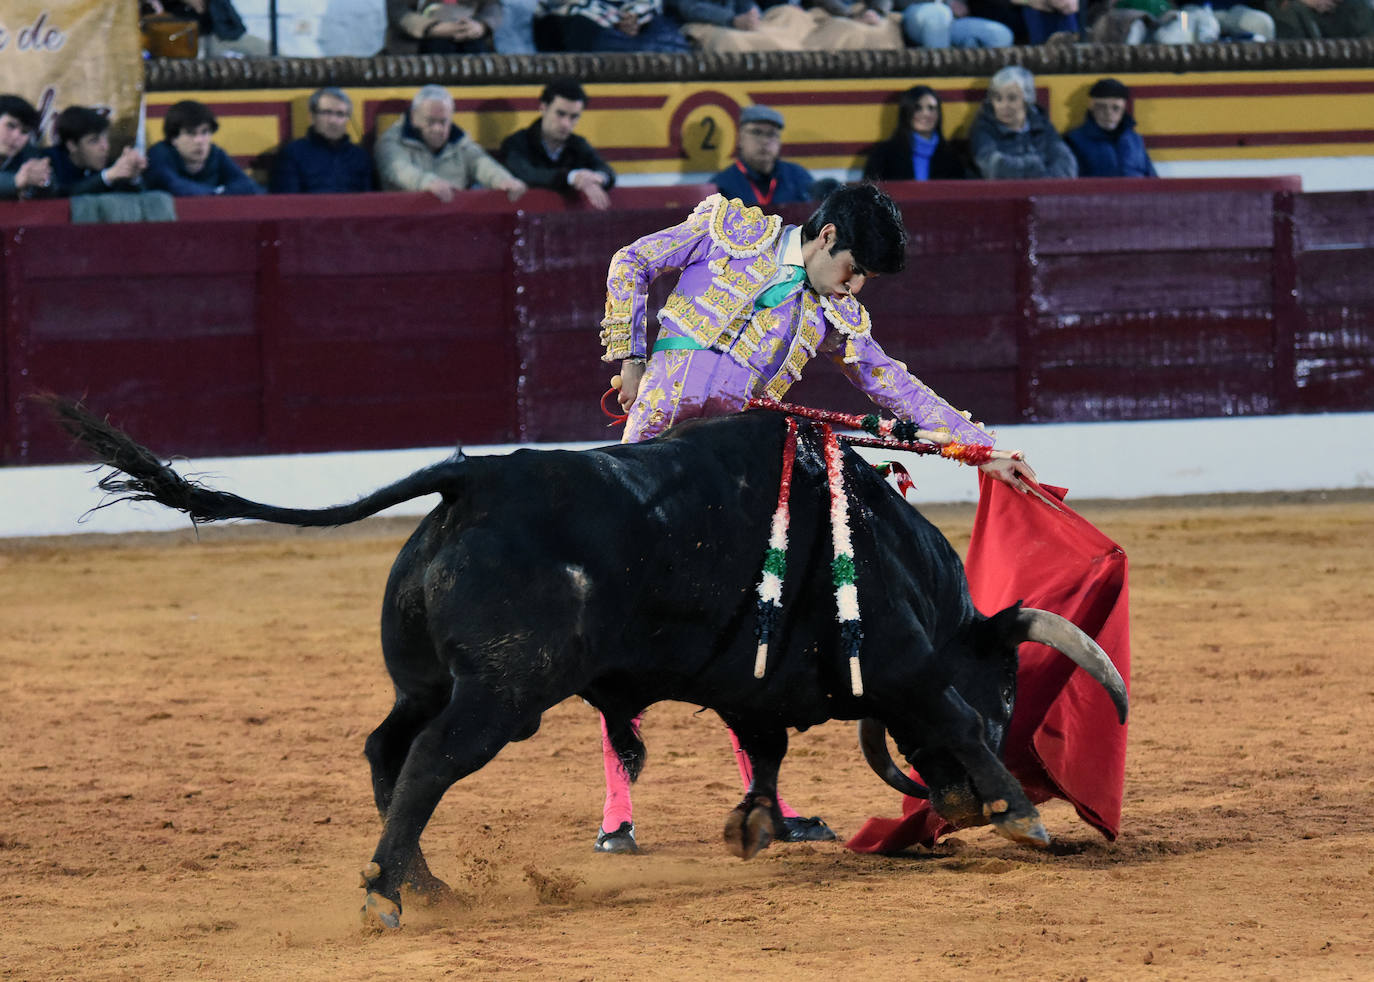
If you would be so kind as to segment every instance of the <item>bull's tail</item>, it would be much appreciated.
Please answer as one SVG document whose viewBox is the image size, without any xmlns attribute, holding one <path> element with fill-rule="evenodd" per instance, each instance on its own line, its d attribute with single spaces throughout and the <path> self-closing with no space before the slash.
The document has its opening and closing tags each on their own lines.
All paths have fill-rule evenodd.
<svg viewBox="0 0 1374 982">
<path fill-rule="evenodd" d="M 76 404 L 55 396 L 43 398 L 65 429 L 100 461 L 116 470 L 99 481 L 99 487 L 113 496 L 98 507 L 105 507 L 118 501 L 151 500 L 186 513 L 196 524 L 232 519 L 253 519 L 299 526 L 338 526 L 358 521 L 392 506 L 431 493 L 450 493 L 456 490 L 465 461 L 460 449 L 449 459 L 416 472 L 351 503 L 316 509 L 286 508 L 259 503 L 187 480 L 147 449 L 107 421 L 95 417 Z"/>
</svg>

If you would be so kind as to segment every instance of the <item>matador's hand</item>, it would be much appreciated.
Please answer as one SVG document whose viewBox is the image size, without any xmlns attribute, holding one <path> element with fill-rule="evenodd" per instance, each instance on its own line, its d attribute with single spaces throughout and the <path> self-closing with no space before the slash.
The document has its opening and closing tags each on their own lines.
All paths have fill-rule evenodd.
<svg viewBox="0 0 1374 982">
<path fill-rule="evenodd" d="M 622 363 L 621 372 L 619 376 L 620 382 L 617 400 L 623 411 L 627 412 L 636 400 L 640 383 L 645 372 L 646 362 L 641 359 L 624 359 Z"/>
<path fill-rule="evenodd" d="M 994 460 L 980 466 L 980 471 L 1022 493 L 1031 493 L 1031 487 L 1026 481 L 1037 483 L 1035 471 L 1025 459 L 1004 458 Z"/>
</svg>

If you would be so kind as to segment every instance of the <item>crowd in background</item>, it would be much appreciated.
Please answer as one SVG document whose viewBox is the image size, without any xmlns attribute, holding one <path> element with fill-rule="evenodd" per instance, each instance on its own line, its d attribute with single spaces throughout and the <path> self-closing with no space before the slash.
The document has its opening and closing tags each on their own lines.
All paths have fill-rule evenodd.
<svg viewBox="0 0 1374 982">
<path fill-rule="evenodd" d="M 1174 8 L 1171 0 L 1093 0 L 1081 11 L 1078 0 L 754 0 L 327 0 L 278 0 L 278 11 L 334 11 L 357 35 L 339 48 L 371 49 L 361 25 L 386 29 L 385 52 L 463 56 L 493 51 L 689 51 L 833 50 L 893 47 L 995 47 L 1021 42 L 1072 43 L 1084 40 L 1164 41 L 1301 37 L 1374 36 L 1374 0 L 1264 0 L 1253 7 L 1230 0 Z M 309 98 L 310 125 L 304 136 L 275 149 L 260 184 L 213 141 L 219 124 L 211 107 L 190 99 L 173 104 L 162 119 L 163 139 L 144 151 L 127 146 L 112 154 L 109 119 L 94 106 L 66 106 L 42 133 L 36 108 L 22 94 L 0 95 L 0 200 L 61 196 L 78 199 L 102 221 L 171 217 L 174 197 L 274 193 L 428 192 L 446 202 L 472 188 L 498 189 L 516 199 L 529 187 L 551 188 L 598 208 L 608 207 L 616 173 L 575 129 L 588 100 L 579 83 L 567 79 L 546 86 L 540 96 L 538 117 L 490 153 L 453 121 L 454 100 L 441 85 L 421 87 L 402 119 L 358 143 L 349 132 L 354 117 L 351 99 L 341 88 L 321 88 Z M 1130 110 L 1130 92 L 1116 79 L 1101 79 L 1089 91 L 1090 109 L 1082 123 L 1061 136 L 1037 101 L 1032 74 L 1013 64 L 995 73 L 966 140 L 945 133 L 939 96 L 928 86 L 915 86 L 899 98 L 897 126 L 867 154 L 862 176 L 875 181 L 1156 176 Z M 765 105 L 742 109 L 733 162 L 710 179 L 722 192 L 751 204 L 772 205 L 821 198 L 837 182 L 814 179 L 804 167 L 783 158 L 783 114 Z M 266 0 L 139 0 L 145 23 L 194 23 L 199 39 L 187 54 L 257 56 L 277 49 L 248 30 Z"/>
<path fill-rule="evenodd" d="M 171 105 L 162 120 L 163 139 L 142 152 L 130 146 L 112 154 L 109 118 L 92 107 L 72 106 L 58 112 L 48 141 L 41 139 L 38 110 L 20 95 L 0 95 L 0 199 L 88 196 L 132 192 L 174 197 L 276 193 L 353 193 L 377 190 L 429 192 L 446 203 L 468 189 L 504 190 L 514 201 L 531 186 L 556 190 L 596 208 L 608 208 L 616 172 L 576 129 L 589 98 L 574 79 L 550 82 L 540 93 L 538 116 L 489 152 L 453 121 L 455 103 L 448 89 L 434 84 L 419 88 L 403 116 L 373 136 L 370 150 L 349 135 L 354 105 L 346 92 L 329 86 L 309 97 L 310 128 L 272 153 L 267 188 L 255 181 L 213 139 L 220 123 L 209 105 L 189 99 Z M 1088 92 L 1090 107 L 1084 122 L 1061 137 L 1037 102 L 1034 77 L 1020 66 L 1006 66 L 994 75 L 966 140 L 951 140 L 945 132 L 939 95 L 927 85 L 915 86 L 899 96 L 896 129 L 871 149 L 863 169 L 864 178 L 875 181 L 1156 176 L 1131 112 L 1129 88 L 1115 79 L 1100 79 Z M 782 157 L 785 117 L 772 107 L 755 104 L 739 114 L 735 159 L 710 179 L 720 191 L 747 204 L 769 206 L 822 198 L 837 182 L 814 179 L 806 168 Z M 141 201 L 140 208 L 169 209 L 156 198 Z"/>
<path fill-rule="evenodd" d="M 539 52 L 714 52 L 999 47 L 1014 44 L 1101 42 L 1132 44 L 1361 37 L 1374 36 L 1374 8 L 1369 0 L 1063 0 L 276 0 L 276 32 L 272 28 L 270 0 L 139 0 L 143 16 L 194 22 L 201 56 L 256 57 L 275 53 L 292 56 L 403 54 L 527 54 Z"/>
</svg>

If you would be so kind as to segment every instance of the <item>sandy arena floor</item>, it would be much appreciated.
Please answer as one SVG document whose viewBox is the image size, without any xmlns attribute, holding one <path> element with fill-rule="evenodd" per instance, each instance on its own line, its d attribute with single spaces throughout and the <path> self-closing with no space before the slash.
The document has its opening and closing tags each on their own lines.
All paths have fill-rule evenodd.
<svg viewBox="0 0 1374 982">
<path fill-rule="evenodd" d="M 5 877 L 0 979 L 284 979 L 313 982 L 359 979 L 836 979 L 1213 980 L 1374 979 L 1374 766 L 1367 742 L 1374 729 L 1374 492 L 1081 505 L 1132 557 L 1134 679 L 1124 832 L 1107 844 L 1060 802 L 1041 810 L 1056 841 L 1047 854 L 1016 847 L 985 830 L 962 834 L 933 853 L 859 857 L 838 844 L 775 846 L 747 864 L 728 857 L 720 842 L 721 823 L 740 792 L 724 728 L 714 716 L 677 703 L 656 707 L 645 726 L 650 762 L 635 794 L 642 856 L 595 856 L 590 849 L 600 811 L 601 769 L 594 713 L 575 699 L 547 713 L 541 732 L 452 789 L 424 838 L 429 861 L 464 899 L 442 908 L 407 907 L 403 931 L 381 937 L 360 929 L 358 875 L 379 834 L 361 745 L 389 708 L 391 693 L 377 649 L 376 617 L 385 574 L 412 522 L 371 522 L 342 532 L 308 533 L 251 526 L 178 534 L 0 541 L 0 865 Z M 846 836 L 871 814 L 897 814 L 900 801 L 862 763 L 852 724 L 834 723 L 795 737 L 783 776 L 784 795 Z M 969 507 L 930 512 L 962 550 L 973 513 Z"/>
</svg>

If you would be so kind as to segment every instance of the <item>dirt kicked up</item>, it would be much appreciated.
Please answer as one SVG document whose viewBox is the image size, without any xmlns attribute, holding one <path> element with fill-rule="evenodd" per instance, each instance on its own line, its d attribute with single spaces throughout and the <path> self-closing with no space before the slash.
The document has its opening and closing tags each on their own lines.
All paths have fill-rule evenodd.
<svg viewBox="0 0 1374 982">
<path fill-rule="evenodd" d="M 542 730 L 450 790 L 424 836 L 426 855 L 457 898 L 441 906 L 407 905 L 402 931 L 378 936 L 360 928 L 358 875 L 379 834 L 362 742 L 389 709 L 392 694 L 377 649 L 377 614 L 385 573 L 413 522 L 372 521 L 344 531 L 308 532 L 248 526 L 159 535 L 0 541 L 0 867 L 4 873 L 0 979 L 608 979 L 832 979 L 858 973 L 874 979 L 1374 979 L 1374 674 L 1374 492 L 1077 504 L 1131 556 L 1133 663 L 1131 739 L 1122 838 L 1107 844 L 1060 802 L 1041 809 L 1055 843 L 1045 853 L 1014 846 L 985 829 L 961 833 L 932 852 L 860 857 L 837 844 L 775 845 L 748 863 L 725 854 L 720 829 L 740 790 L 725 730 L 715 715 L 676 703 L 651 709 L 644 729 L 650 760 L 635 795 L 641 856 L 593 855 L 602 781 L 596 716 L 576 699 L 546 714 Z M 852 725 L 838 722 L 795 736 L 782 775 L 782 794 L 807 814 L 822 814 L 843 838 L 871 814 L 897 815 L 900 801 L 863 764 Z M 963 551 L 973 510 L 944 507 L 928 512 Z"/>
</svg>

